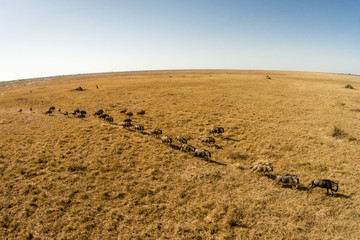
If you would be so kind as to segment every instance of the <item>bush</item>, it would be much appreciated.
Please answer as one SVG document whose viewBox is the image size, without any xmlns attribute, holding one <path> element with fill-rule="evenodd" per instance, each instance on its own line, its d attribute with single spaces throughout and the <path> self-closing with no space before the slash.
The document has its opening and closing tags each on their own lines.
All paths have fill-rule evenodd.
<svg viewBox="0 0 360 240">
<path fill-rule="evenodd" d="M 345 88 L 354 89 L 354 87 L 352 85 L 348 84 L 345 86 Z"/>
<path fill-rule="evenodd" d="M 336 138 L 341 139 L 345 138 L 347 135 L 348 134 L 344 131 L 338 126 L 334 126 L 334 130 L 332 134 L 332 136 Z"/>
</svg>

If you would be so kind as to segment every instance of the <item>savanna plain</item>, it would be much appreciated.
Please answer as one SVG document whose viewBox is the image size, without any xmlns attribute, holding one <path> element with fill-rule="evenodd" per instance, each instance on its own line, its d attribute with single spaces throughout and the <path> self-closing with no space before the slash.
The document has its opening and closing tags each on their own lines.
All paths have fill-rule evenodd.
<svg viewBox="0 0 360 240">
<path fill-rule="evenodd" d="M 109 73 L 52 77 L 0 83 L 0 239 L 7 239 L 360 239 L 360 75 L 273 71 L 248 71 L 196 70 L 190 71 L 160 71 Z M 212 152 L 210 161 L 179 150 L 181 143 L 163 144 L 160 138 L 149 134 L 152 128 L 158 128 L 173 139 L 178 135 L 186 138 L 189 144 Z M 309 193 L 306 188 L 314 178 L 331 179 L 339 184 L 339 190 L 332 195 L 322 188 L 315 188 Z M 121 108 L 133 112 L 132 123 L 144 125 L 145 129 L 142 134 L 132 128 L 125 129 L 120 124 L 127 116 L 120 112 Z M 276 175 L 296 174 L 301 182 L 297 188 L 273 182 Z M 251 173 L 249 168 L 259 163 L 270 164 L 274 170 L 268 174 Z M 113 117 L 114 122 L 108 122 L 94 115 L 100 108 Z M 71 112 L 77 108 L 87 111 L 86 118 L 79 118 L 71 114 L 64 116 L 65 111 Z M 223 127 L 226 131 L 220 136 L 208 133 L 211 127 Z M 215 144 L 200 143 L 200 137 L 215 137 Z M 57 109 L 51 114 L 44 114 L 52 105 Z M 145 115 L 136 115 L 137 110 L 145 110 Z M 84 91 L 73 91 L 81 85 Z"/>
</svg>

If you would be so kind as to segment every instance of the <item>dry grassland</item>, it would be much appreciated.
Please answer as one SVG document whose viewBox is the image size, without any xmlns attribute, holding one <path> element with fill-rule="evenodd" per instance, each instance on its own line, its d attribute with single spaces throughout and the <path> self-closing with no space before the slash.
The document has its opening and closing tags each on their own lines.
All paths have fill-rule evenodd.
<svg viewBox="0 0 360 240">
<path fill-rule="evenodd" d="M 360 76 L 316 73 L 261 71 L 155 71 L 68 76 L 0 83 L 0 239 L 309 239 L 360 239 L 360 153 Z M 152 128 L 161 128 L 164 135 L 185 137 L 191 145 L 212 151 L 212 162 L 177 150 L 178 142 L 171 146 L 162 144 L 161 140 L 148 134 Z M 127 118 L 118 111 L 126 107 L 129 111 L 146 110 L 146 115 L 133 115 L 133 123 L 145 125 L 145 134 L 124 129 L 117 124 Z M 315 178 L 325 178 L 339 182 L 339 191 L 333 196 L 327 195 L 325 189 L 316 188 L 308 194 L 305 187 Z M 273 184 L 275 175 L 288 173 L 299 175 L 301 185 L 299 189 Z M 50 116 L 43 113 L 51 106 L 70 112 L 77 108 L 83 109 L 90 113 L 84 120 L 56 112 Z M 202 144 L 198 139 L 209 135 L 208 130 L 216 125 L 226 128 L 223 137 L 215 136 L 216 146 Z M 259 162 L 273 164 L 273 175 L 251 174 L 249 168 Z M 114 125 L 93 116 L 94 112 L 101 108 L 114 117 Z M 338 127 L 346 135 L 333 137 L 334 127 Z M 86 91 L 70 91 L 80 86 Z M 356 89 L 344 88 L 349 83 Z"/>
</svg>

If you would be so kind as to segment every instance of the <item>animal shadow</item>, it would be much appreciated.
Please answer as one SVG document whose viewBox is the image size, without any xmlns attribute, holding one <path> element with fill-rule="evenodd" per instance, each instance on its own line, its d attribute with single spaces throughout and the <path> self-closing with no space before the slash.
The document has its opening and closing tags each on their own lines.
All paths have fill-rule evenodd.
<svg viewBox="0 0 360 240">
<path fill-rule="evenodd" d="M 213 147 L 217 149 L 223 149 L 221 146 L 214 144 L 210 147 Z"/>
<path fill-rule="evenodd" d="M 272 174 L 268 173 L 270 174 L 264 174 L 264 176 L 270 179 L 275 180 L 276 178 L 276 176 Z"/>
<path fill-rule="evenodd" d="M 207 159 L 208 160 L 204 160 L 210 163 L 213 163 L 218 165 L 227 166 L 227 164 L 216 161 L 215 160 Z"/>
<path fill-rule="evenodd" d="M 327 195 L 335 198 L 343 198 L 348 199 L 352 197 L 344 194 L 338 193 L 334 193 L 336 194 L 332 195 L 328 193 L 327 194 Z"/>
<path fill-rule="evenodd" d="M 297 187 L 297 190 L 302 191 L 306 191 L 309 189 L 307 187 L 301 184 L 300 183 Z"/>
<path fill-rule="evenodd" d="M 139 132 L 143 135 L 151 135 L 149 133 L 142 131 L 144 132 Z"/>
<path fill-rule="evenodd" d="M 176 145 L 170 144 L 170 147 L 175 150 L 180 150 L 180 147 Z"/>
<path fill-rule="evenodd" d="M 221 137 L 222 139 L 230 141 L 240 142 L 240 140 L 231 138 L 229 137 Z"/>
</svg>

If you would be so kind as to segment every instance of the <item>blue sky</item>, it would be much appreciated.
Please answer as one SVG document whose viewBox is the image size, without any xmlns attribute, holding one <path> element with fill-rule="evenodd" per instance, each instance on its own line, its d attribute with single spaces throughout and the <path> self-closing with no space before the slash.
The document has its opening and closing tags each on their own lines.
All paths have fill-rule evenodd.
<svg viewBox="0 0 360 240">
<path fill-rule="evenodd" d="M 360 1 L 343 1 L 319 0 L 315 1 L 267 0 L 252 1 L 200 0 L 124 0 L 115 1 L 105 0 L 99 1 L 61 0 L 0 0 L 0 81 L 59 75 L 100 72 L 143 70 L 182 69 L 245 69 L 306 71 L 360 74 Z"/>
</svg>

